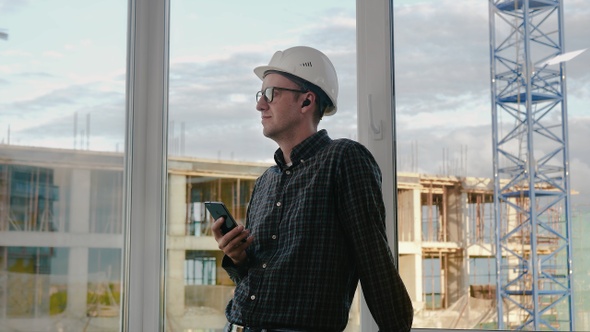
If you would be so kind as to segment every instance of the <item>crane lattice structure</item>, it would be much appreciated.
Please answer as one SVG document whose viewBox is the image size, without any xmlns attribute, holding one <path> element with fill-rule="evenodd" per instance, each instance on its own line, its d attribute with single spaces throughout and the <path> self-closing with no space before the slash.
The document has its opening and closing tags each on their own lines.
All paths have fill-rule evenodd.
<svg viewBox="0 0 590 332">
<path fill-rule="evenodd" d="M 498 329 L 537 330 L 574 330 L 574 317 L 572 251 L 570 212 L 570 189 L 565 66 L 563 62 L 554 64 L 550 60 L 564 53 L 563 12 L 563 0 L 489 0 L 490 14 L 490 35 L 494 179 L 495 183 L 494 196 L 495 221 L 498 324 Z"/>
</svg>

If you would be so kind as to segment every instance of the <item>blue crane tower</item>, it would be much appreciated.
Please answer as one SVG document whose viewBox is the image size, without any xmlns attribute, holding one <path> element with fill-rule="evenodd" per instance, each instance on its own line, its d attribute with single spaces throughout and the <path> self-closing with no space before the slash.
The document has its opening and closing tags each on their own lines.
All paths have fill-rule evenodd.
<svg viewBox="0 0 590 332">
<path fill-rule="evenodd" d="M 572 250 L 568 138 L 565 63 L 557 59 L 564 56 L 563 0 L 489 0 L 493 152 L 494 176 L 495 245 L 497 284 L 498 329 L 537 330 L 574 330 L 574 318 Z"/>
</svg>

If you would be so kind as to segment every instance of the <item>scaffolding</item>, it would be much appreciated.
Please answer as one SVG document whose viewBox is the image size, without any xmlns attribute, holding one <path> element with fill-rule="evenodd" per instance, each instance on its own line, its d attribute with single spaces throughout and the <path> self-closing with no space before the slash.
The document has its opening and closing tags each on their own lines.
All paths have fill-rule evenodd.
<svg viewBox="0 0 590 332">
<path fill-rule="evenodd" d="M 490 40 L 494 177 L 495 243 L 497 281 L 498 329 L 539 330 L 575 330 L 574 318 L 572 250 L 570 216 L 570 191 L 565 72 L 564 62 L 554 65 L 549 60 L 564 53 L 563 12 L 563 0 L 490 0 Z"/>
</svg>

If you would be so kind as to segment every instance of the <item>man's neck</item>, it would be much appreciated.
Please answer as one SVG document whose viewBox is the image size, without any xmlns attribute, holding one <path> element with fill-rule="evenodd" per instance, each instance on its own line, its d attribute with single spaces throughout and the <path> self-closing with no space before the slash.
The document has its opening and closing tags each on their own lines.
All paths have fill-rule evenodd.
<svg viewBox="0 0 590 332">
<path fill-rule="evenodd" d="M 291 154 L 294 148 L 306 139 L 317 133 L 317 131 L 312 131 L 314 132 L 310 132 L 305 135 L 301 135 L 295 139 L 293 139 L 283 142 L 279 143 L 279 147 L 281 150 L 286 164 L 291 164 L 292 162 L 291 158 Z"/>
</svg>

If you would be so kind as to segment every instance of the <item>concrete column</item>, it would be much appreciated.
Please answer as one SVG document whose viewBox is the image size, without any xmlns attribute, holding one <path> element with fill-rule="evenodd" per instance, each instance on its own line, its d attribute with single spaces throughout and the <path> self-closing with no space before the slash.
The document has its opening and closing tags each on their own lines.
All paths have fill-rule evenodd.
<svg viewBox="0 0 590 332">
<path fill-rule="evenodd" d="M 53 202 L 53 212 L 55 217 L 53 222 L 57 232 L 67 232 L 67 227 L 68 221 L 71 216 L 72 215 L 68 215 L 68 203 L 65 199 L 64 192 L 65 188 L 69 188 L 72 179 L 70 176 L 70 171 L 66 169 L 60 168 L 55 168 L 53 173 L 54 179 L 54 183 L 59 189 L 59 199 Z"/>
<path fill-rule="evenodd" d="M 68 275 L 67 308 L 68 313 L 74 317 L 86 317 L 87 306 L 88 280 L 88 247 L 71 247 L 69 252 Z M 73 234 L 86 234 L 89 232 L 90 206 L 91 170 L 73 169 L 71 173 L 69 212 L 69 231 Z"/>
<path fill-rule="evenodd" d="M 421 249 L 422 236 L 421 227 L 421 192 L 419 188 L 408 190 L 403 195 L 404 203 L 404 207 L 407 208 L 406 215 L 408 217 L 409 225 L 405 226 L 409 228 L 409 238 L 404 239 L 404 241 L 410 241 L 416 246 L 415 250 L 407 251 L 415 253 L 403 254 L 399 257 L 400 274 L 406 286 L 415 308 L 417 309 L 423 306 L 422 298 L 423 294 L 423 271 Z"/>
<path fill-rule="evenodd" d="M 447 214 L 446 218 L 447 222 L 447 234 L 449 242 L 455 242 L 459 243 L 463 241 L 464 228 L 463 217 L 463 208 L 464 202 L 462 199 L 462 194 L 459 187 L 447 187 L 446 194 L 447 207 L 446 208 Z"/>
<path fill-rule="evenodd" d="M 399 257 L 400 275 L 405 284 L 409 294 L 415 307 L 420 305 L 421 307 L 423 291 L 423 284 L 422 255 L 412 254 L 410 255 L 403 255 Z"/>
<path fill-rule="evenodd" d="M 167 253 L 166 296 L 166 302 L 167 314 L 178 317 L 184 315 L 185 305 L 185 286 L 184 275 L 185 253 L 184 249 L 167 249 Z M 187 193 L 186 176 L 170 174 L 168 181 L 168 216 L 167 223 L 168 237 L 169 241 L 183 241 L 186 233 L 186 212 L 187 206 L 186 197 Z"/>
<path fill-rule="evenodd" d="M 413 224 L 414 233 L 413 242 L 419 243 L 421 248 L 422 238 L 422 216 L 421 193 L 421 189 L 413 189 L 413 217 L 414 215 Z"/>
<path fill-rule="evenodd" d="M 173 317 L 179 317 L 184 315 L 185 307 L 185 285 L 184 274 L 185 254 L 185 250 L 167 250 L 167 265 L 166 286 L 167 290 L 166 299 L 166 304 L 167 314 Z"/>
<path fill-rule="evenodd" d="M 168 205 L 167 212 L 168 210 L 167 230 L 169 236 L 180 236 L 185 237 L 186 227 L 185 221 L 187 208 L 186 198 L 187 192 L 186 179 L 186 175 L 180 175 L 170 174 L 168 178 Z"/>
<path fill-rule="evenodd" d="M 399 189 L 397 198 L 398 202 L 397 207 L 398 237 L 398 241 L 403 242 L 411 242 L 413 238 L 413 210 L 412 191 L 407 189 Z"/>
<path fill-rule="evenodd" d="M 465 246 L 465 224 L 467 219 L 465 214 L 466 208 L 466 195 L 462 193 L 460 187 L 456 186 L 447 188 L 447 216 L 448 238 L 449 242 L 455 242 L 463 249 L 455 253 L 448 254 L 448 260 L 447 264 L 448 270 L 448 289 L 448 303 L 454 303 L 468 291 L 468 279 L 467 275 L 468 271 L 467 252 Z"/>
</svg>

